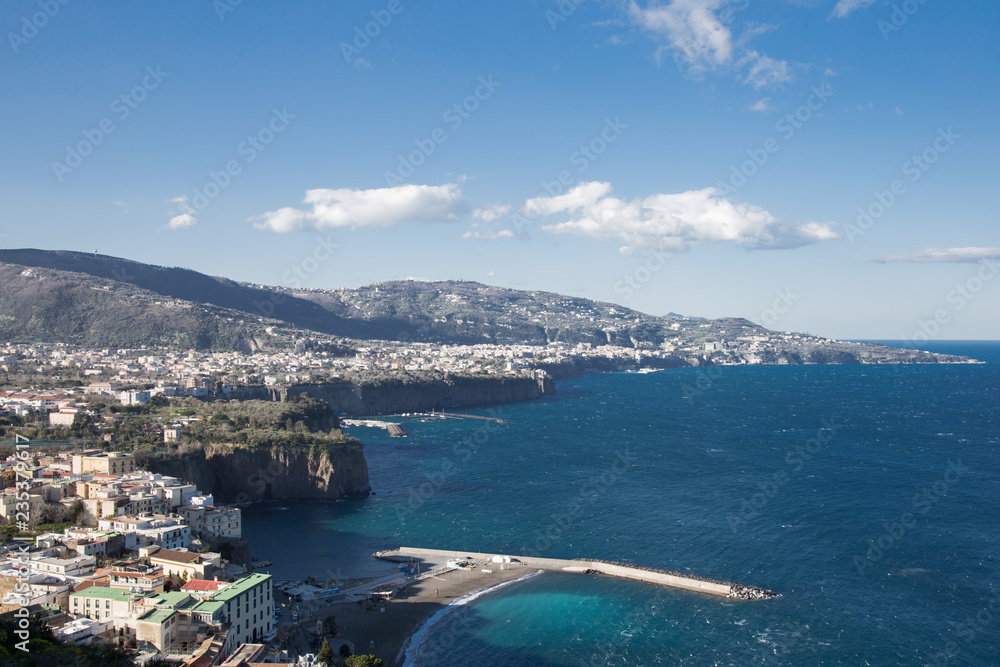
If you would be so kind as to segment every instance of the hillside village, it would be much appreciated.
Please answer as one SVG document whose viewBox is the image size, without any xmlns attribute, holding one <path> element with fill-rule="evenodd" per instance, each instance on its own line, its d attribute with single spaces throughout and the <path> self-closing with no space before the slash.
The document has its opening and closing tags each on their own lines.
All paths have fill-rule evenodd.
<svg viewBox="0 0 1000 667">
<path fill-rule="evenodd" d="M 276 635 L 273 585 L 270 575 L 250 573 L 245 566 L 227 561 L 224 555 L 241 535 L 241 513 L 238 508 L 216 506 L 213 497 L 183 480 L 138 470 L 134 455 L 96 450 L 42 455 L 33 454 L 28 443 L 19 444 L 0 469 L 5 489 L 0 496 L 0 514 L 14 532 L 33 534 L 33 540 L 5 540 L 0 549 L 0 590 L 3 612 L 25 608 L 42 613 L 57 637 L 74 644 L 106 642 L 176 659 L 191 660 L 204 655 L 223 659 L 244 644 L 265 643 Z M 45 517 L 53 506 L 62 508 L 60 530 L 40 531 L 37 517 Z"/>
<path fill-rule="evenodd" d="M 355 384 L 461 376 L 486 379 L 568 377 L 576 370 L 637 370 L 683 366 L 821 363 L 964 362 L 969 360 L 785 333 L 761 333 L 761 329 L 733 320 L 720 332 L 718 322 L 692 325 L 703 334 L 661 343 L 622 346 L 581 343 L 451 345 L 440 343 L 367 341 L 346 349 L 304 336 L 290 350 L 248 353 L 168 349 L 81 349 L 62 343 L 7 344 L 0 348 L 0 424 L 12 453 L 0 462 L 0 512 L 3 541 L 0 551 L 0 587 L 4 611 L 26 608 L 41 612 L 58 637 L 74 645 L 106 642 L 192 665 L 220 664 L 230 656 L 257 661 L 283 659 L 271 575 L 254 573 L 242 538 L 240 508 L 217 504 L 213 495 L 182 479 L 140 469 L 136 456 L 148 451 L 173 451 L 187 443 L 234 441 L 249 447 L 347 442 L 329 404 L 302 395 L 292 400 L 246 400 L 248 395 L 294 385 Z"/>
</svg>

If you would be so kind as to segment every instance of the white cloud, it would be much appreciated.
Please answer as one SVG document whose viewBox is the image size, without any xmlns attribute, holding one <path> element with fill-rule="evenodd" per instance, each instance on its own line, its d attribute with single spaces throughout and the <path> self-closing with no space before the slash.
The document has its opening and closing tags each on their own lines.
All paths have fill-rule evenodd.
<svg viewBox="0 0 1000 667">
<path fill-rule="evenodd" d="M 627 14 L 633 23 L 666 42 L 656 53 L 657 62 L 661 65 L 665 51 L 672 51 L 679 68 L 690 76 L 699 77 L 708 72 L 732 69 L 738 71 L 746 70 L 742 75 L 743 82 L 758 88 L 776 85 L 790 81 L 794 78 L 787 61 L 774 59 L 745 48 L 746 44 L 756 36 L 771 29 L 763 25 L 748 25 L 742 34 L 735 38 L 728 25 L 733 23 L 733 14 L 742 7 L 733 0 L 662 0 L 649 0 L 645 8 L 639 6 L 635 0 L 630 0 Z"/>
<path fill-rule="evenodd" d="M 304 209 L 286 207 L 252 218 L 255 228 L 284 233 L 308 229 L 349 228 L 354 229 L 363 227 L 384 228 L 405 222 L 429 222 L 455 219 L 464 206 L 460 185 L 452 183 L 439 186 L 405 184 L 392 187 L 366 190 L 346 189 L 309 189 L 303 202 L 310 208 Z"/>
<path fill-rule="evenodd" d="M 902 116 L 904 113 L 900 107 L 899 106 L 895 106 L 894 109 L 897 115 L 898 115 Z"/>
<path fill-rule="evenodd" d="M 512 205 L 491 205 L 476 209 L 472 213 L 472 217 L 483 222 L 488 223 L 505 216 L 512 210 Z"/>
<path fill-rule="evenodd" d="M 111 203 L 115 206 L 123 207 L 127 206 L 127 202 L 115 201 Z"/>
<path fill-rule="evenodd" d="M 749 110 L 757 112 L 766 112 L 772 110 L 773 108 L 769 103 L 771 98 L 767 97 L 760 100 L 750 106 Z"/>
<path fill-rule="evenodd" d="M 556 197 L 541 197 L 528 200 L 524 207 L 525 214 L 548 216 L 560 213 L 569 214 L 569 220 L 541 227 L 544 231 L 598 238 L 611 238 L 623 243 L 620 251 L 628 255 L 640 247 L 684 252 L 692 245 L 704 242 L 730 242 L 757 249 L 791 247 L 838 238 L 829 223 L 790 224 L 780 220 L 761 207 L 729 201 L 716 187 L 674 194 L 655 194 L 645 198 L 627 201 L 612 196 L 610 183 L 590 182 L 580 184 L 566 193 Z"/>
<path fill-rule="evenodd" d="M 839 0 L 831 15 L 840 18 L 844 18 L 856 10 L 862 9 L 872 4 L 876 0 Z"/>
<path fill-rule="evenodd" d="M 929 248 L 921 251 L 896 255 L 891 255 L 880 258 L 874 261 L 881 263 L 901 262 L 922 263 L 975 263 L 985 259 L 991 259 L 1000 255 L 1000 248 L 992 247 L 967 247 L 963 248 Z"/>
<path fill-rule="evenodd" d="M 486 240 L 493 240 L 515 238 L 517 236 L 513 230 L 507 229 L 498 229 L 500 230 L 473 231 L 468 231 L 463 234 L 461 238 L 463 239 Z"/>
<path fill-rule="evenodd" d="M 171 218 L 167 225 L 168 229 L 174 230 L 188 228 L 196 224 L 197 220 L 193 215 L 185 213 L 174 216 Z"/>
<path fill-rule="evenodd" d="M 167 224 L 167 228 L 173 230 L 185 229 L 194 226 L 198 222 L 195 209 L 191 206 L 188 198 L 185 194 L 171 199 L 167 201 L 178 205 L 182 213 L 172 216 Z"/>
<path fill-rule="evenodd" d="M 673 49 L 680 53 L 695 71 L 711 70 L 729 63 L 732 58 L 732 33 L 721 22 L 714 12 L 726 4 L 728 0 L 671 0 L 666 6 L 653 3 L 644 9 L 632 0 L 628 8 L 628 13 L 633 22 L 650 32 L 666 37 Z"/>
<path fill-rule="evenodd" d="M 787 62 L 775 60 L 767 56 L 761 55 L 756 51 L 750 51 L 739 61 L 738 66 L 746 66 L 747 70 L 743 83 L 751 84 L 756 89 L 774 86 L 792 81 L 794 77 L 790 71 Z"/>
</svg>

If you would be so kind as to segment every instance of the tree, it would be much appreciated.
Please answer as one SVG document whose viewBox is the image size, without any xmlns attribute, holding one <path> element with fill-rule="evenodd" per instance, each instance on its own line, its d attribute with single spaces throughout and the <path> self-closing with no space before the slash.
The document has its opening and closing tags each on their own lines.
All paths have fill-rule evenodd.
<svg viewBox="0 0 1000 667">
<path fill-rule="evenodd" d="M 84 507 L 81 500 L 76 500 L 70 507 L 67 519 L 74 523 L 78 523 L 81 519 L 84 513 Z"/>
<path fill-rule="evenodd" d="M 336 615 L 331 615 L 326 617 L 323 621 L 322 630 L 325 635 L 335 635 L 337 627 L 336 620 Z"/>
<path fill-rule="evenodd" d="M 349 667 L 382 667 L 383 663 L 382 659 L 377 658 L 373 655 L 357 655 L 346 658 L 345 664 Z"/>
<path fill-rule="evenodd" d="M 80 667 L 133 667 L 134 663 L 125 653 L 114 647 L 107 644 L 80 646 L 64 643 L 56 639 L 40 615 L 34 614 L 27 620 L 28 628 L 21 627 L 21 621 L 10 616 L 0 619 L 0 664 L 12 667 L 63 667 L 67 666 Z M 24 640 L 14 632 L 20 629 L 26 629 L 29 636 L 26 652 L 21 650 L 17 645 Z"/>
<path fill-rule="evenodd" d="M 335 657 L 332 648 L 327 639 L 324 638 L 322 645 L 316 657 L 316 660 L 326 665 L 332 665 Z"/>
</svg>

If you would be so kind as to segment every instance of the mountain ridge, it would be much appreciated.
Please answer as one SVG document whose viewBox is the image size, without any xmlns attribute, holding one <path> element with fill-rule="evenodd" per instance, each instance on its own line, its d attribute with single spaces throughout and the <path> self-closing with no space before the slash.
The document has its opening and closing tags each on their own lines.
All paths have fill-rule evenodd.
<svg viewBox="0 0 1000 667">
<path fill-rule="evenodd" d="M 143 347 L 151 345 L 196 349 L 251 351 L 295 345 L 305 337 L 328 343 L 376 341 L 423 342 L 442 344 L 561 344 L 590 347 L 612 346 L 657 351 L 680 349 L 690 359 L 713 353 L 743 360 L 737 363 L 873 363 L 950 360 L 946 355 L 931 355 L 866 344 L 844 343 L 806 334 L 776 333 L 743 318 L 657 317 L 616 304 L 542 291 L 515 290 L 468 281 L 386 281 L 356 288 L 286 288 L 239 282 L 179 267 L 164 267 L 99 254 L 31 249 L 0 249 L 0 341 L 29 342 L 38 338 L 93 347 Z"/>
</svg>

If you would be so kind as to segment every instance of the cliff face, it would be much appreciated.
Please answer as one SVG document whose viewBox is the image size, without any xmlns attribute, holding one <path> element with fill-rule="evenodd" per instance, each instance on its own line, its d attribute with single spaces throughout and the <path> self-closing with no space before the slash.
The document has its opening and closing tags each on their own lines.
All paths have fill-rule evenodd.
<svg viewBox="0 0 1000 667">
<path fill-rule="evenodd" d="M 571 357 L 559 363 L 539 364 L 538 368 L 545 370 L 554 380 L 561 380 L 572 379 L 585 374 L 634 370 L 644 367 L 664 369 L 690 366 L 688 362 L 678 357 L 671 356 L 660 359 L 647 359 L 642 365 L 630 359 L 595 357 Z"/>
<path fill-rule="evenodd" d="M 361 443 L 348 443 L 339 445 L 291 448 L 249 448 L 216 444 L 209 444 L 180 455 L 153 455 L 143 462 L 147 469 L 187 480 L 197 485 L 200 490 L 214 494 L 219 502 L 246 502 L 277 499 L 337 499 L 350 494 L 367 494 L 370 490 L 367 465 Z"/>
<path fill-rule="evenodd" d="M 525 377 L 476 377 L 458 376 L 445 379 L 414 382 L 387 380 L 374 385 L 335 384 L 292 385 L 285 387 L 256 387 L 235 390 L 226 397 L 242 400 L 255 399 L 283 401 L 305 393 L 314 398 L 327 401 L 335 412 L 362 415 L 428 411 L 462 407 L 492 405 L 530 400 L 556 392 L 551 378 L 537 380 Z"/>
</svg>

